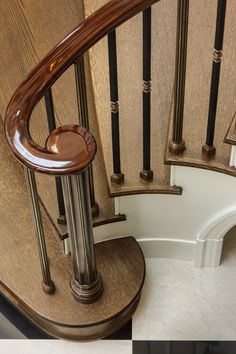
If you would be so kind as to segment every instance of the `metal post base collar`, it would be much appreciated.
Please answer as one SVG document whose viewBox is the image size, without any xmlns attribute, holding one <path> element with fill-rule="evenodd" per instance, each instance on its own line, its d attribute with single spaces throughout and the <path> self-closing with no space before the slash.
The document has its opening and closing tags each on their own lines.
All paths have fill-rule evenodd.
<svg viewBox="0 0 236 354">
<path fill-rule="evenodd" d="M 215 149 L 214 145 L 209 146 L 209 145 L 206 144 L 202 146 L 202 153 L 205 157 L 209 158 L 213 158 L 214 157 L 216 152 L 216 147 Z"/>
<path fill-rule="evenodd" d="M 140 173 L 140 177 L 145 180 L 152 180 L 153 178 L 153 171 L 151 170 L 145 170 L 143 169 Z"/>
<path fill-rule="evenodd" d="M 49 295 L 54 293 L 55 291 L 55 285 L 53 281 L 52 281 L 48 284 L 46 284 L 42 282 L 42 288 L 45 293 Z"/>
<path fill-rule="evenodd" d="M 184 140 L 183 140 L 179 143 L 172 141 L 169 142 L 169 151 L 174 154 L 179 154 L 183 153 L 185 149 L 186 149 Z"/>
<path fill-rule="evenodd" d="M 116 174 L 115 172 L 111 177 L 111 182 L 118 184 L 119 184 L 123 182 L 124 182 L 124 174 L 120 172 L 121 173 Z"/>
<path fill-rule="evenodd" d="M 59 215 L 57 219 L 58 224 L 65 225 L 67 224 L 66 220 L 66 216 L 64 215 Z"/>
<path fill-rule="evenodd" d="M 70 284 L 72 292 L 72 293 L 76 300 L 81 303 L 85 304 L 89 304 L 95 302 L 102 295 L 103 291 L 103 281 L 100 273 L 98 273 L 97 276 L 96 280 L 88 285 L 84 285 L 78 284 L 80 283 L 76 281 L 72 275 Z"/>
<path fill-rule="evenodd" d="M 99 206 L 97 202 L 95 202 L 92 206 L 91 204 L 92 216 L 93 217 L 94 217 L 98 215 L 99 215 Z"/>
</svg>

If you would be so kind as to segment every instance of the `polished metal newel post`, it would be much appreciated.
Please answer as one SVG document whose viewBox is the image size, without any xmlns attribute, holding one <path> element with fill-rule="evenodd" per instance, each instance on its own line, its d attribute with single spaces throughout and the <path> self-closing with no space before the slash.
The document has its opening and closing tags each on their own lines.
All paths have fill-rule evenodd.
<svg viewBox="0 0 236 354">
<path fill-rule="evenodd" d="M 54 106 L 53 101 L 52 90 L 50 87 L 46 92 L 44 96 L 46 108 L 49 133 L 56 129 L 56 123 L 54 111 Z M 63 196 L 61 178 L 59 177 L 55 177 L 56 188 L 58 207 L 59 215 L 56 221 L 60 224 L 66 224 L 65 209 Z"/>
<path fill-rule="evenodd" d="M 77 102 L 80 124 L 88 130 L 89 130 L 89 126 L 88 103 L 87 99 L 86 80 L 85 71 L 84 58 L 82 57 L 74 64 L 75 74 L 76 85 L 77 97 Z M 91 203 L 92 215 L 95 216 L 99 214 L 99 207 L 97 201 L 96 203 L 94 185 L 93 167 L 91 164 L 88 168 L 88 174 L 90 193 L 90 199 Z"/>
<path fill-rule="evenodd" d="M 182 136 L 183 134 L 183 120 L 184 110 L 185 88 L 186 70 L 187 48 L 188 29 L 189 7 L 189 0 L 178 0 L 177 17 L 176 45 L 175 79 L 174 94 L 173 124 L 172 138 L 169 144 L 169 151 L 175 154 L 182 153 L 185 149 L 185 143 Z"/>
<path fill-rule="evenodd" d="M 202 152 L 205 156 L 210 157 L 214 157 L 216 150 L 214 144 L 214 140 L 215 126 L 217 106 L 220 75 L 221 62 L 222 58 L 222 52 L 224 33 L 225 20 L 226 6 L 226 0 L 218 0 L 216 25 L 215 38 L 213 56 L 213 60 L 211 82 L 210 95 L 208 115 L 208 121 L 206 137 L 206 141 L 202 148 Z"/>
<path fill-rule="evenodd" d="M 150 167 L 151 163 L 151 18 L 152 16 L 151 7 L 143 11 L 143 168 L 140 173 L 140 177 L 146 180 L 151 180 L 153 177 L 153 172 Z"/>
<path fill-rule="evenodd" d="M 120 144 L 119 121 L 119 110 L 118 95 L 117 62 L 116 39 L 116 31 L 114 30 L 108 34 L 108 46 L 109 68 L 110 88 L 111 110 L 111 117 L 112 139 L 112 143 L 113 165 L 113 173 L 111 177 L 111 181 L 115 183 L 120 183 L 124 181 L 124 175 L 121 171 L 120 148 Z"/>
<path fill-rule="evenodd" d="M 26 181 L 31 204 L 33 213 L 35 227 L 37 242 L 39 254 L 40 263 L 42 275 L 42 283 L 43 291 L 48 294 L 52 294 L 55 290 L 55 286 L 53 281 L 51 279 L 50 271 L 45 241 L 40 208 L 34 172 L 30 170 L 26 167 L 24 167 Z"/>
<path fill-rule="evenodd" d="M 97 300 L 101 295 L 103 291 L 103 283 L 101 275 L 97 272 L 96 267 L 93 236 L 89 187 L 88 169 L 76 175 L 70 175 L 62 177 L 62 181 L 68 225 L 69 233 L 69 238 L 71 245 L 71 249 L 73 272 L 70 285 L 74 296 L 80 303 L 91 303 Z"/>
</svg>

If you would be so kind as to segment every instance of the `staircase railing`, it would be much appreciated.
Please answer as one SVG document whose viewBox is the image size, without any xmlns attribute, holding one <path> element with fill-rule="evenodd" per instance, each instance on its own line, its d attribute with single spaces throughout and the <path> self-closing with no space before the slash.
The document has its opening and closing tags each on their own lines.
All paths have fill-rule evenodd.
<svg viewBox="0 0 236 354">
<path fill-rule="evenodd" d="M 58 206 L 61 222 L 67 221 L 71 251 L 73 273 L 70 283 L 72 293 L 77 300 L 82 303 L 91 303 L 96 301 L 101 295 L 103 291 L 103 280 L 96 267 L 91 214 L 91 207 L 96 207 L 95 197 L 91 193 L 92 172 L 91 165 L 96 153 L 96 143 L 90 132 L 86 115 L 86 102 L 79 101 L 81 122 L 85 127 L 70 125 L 56 127 L 52 100 L 51 87 L 55 82 L 71 65 L 75 65 L 78 95 L 80 95 L 84 84 L 82 75 L 84 70 L 81 58 L 86 51 L 104 36 L 114 34 L 115 28 L 135 15 L 147 9 L 159 0 L 112 0 L 77 26 L 69 35 L 53 48 L 28 76 L 17 89 L 8 106 L 5 119 L 5 132 L 6 138 L 12 152 L 18 161 L 24 166 L 26 178 L 32 203 L 42 276 L 43 290 L 51 295 L 55 290 L 55 285 L 51 278 L 41 217 L 34 172 L 55 176 L 58 195 Z M 35 106 L 45 96 L 49 129 L 49 134 L 44 146 L 40 146 L 32 139 L 29 129 L 31 114 Z M 118 165 L 114 173 L 120 183 L 122 174 Z M 138 300 L 143 280 L 142 277 L 139 290 L 135 296 Z M 130 305 L 133 311 L 136 305 L 132 298 Z M 114 136 L 117 132 L 119 126 L 115 126 Z M 82 92 L 85 99 L 86 93 Z M 143 267 L 143 277 L 145 272 Z"/>
<path fill-rule="evenodd" d="M 151 166 L 151 20 L 152 13 L 151 6 L 160 0 L 112 0 L 86 19 L 50 51 L 28 76 L 17 89 L 8 106 L 5 119 L 5 134 L 12 153 L 24 167 L 32 205 L 43 281 L 43 290 L 51 295 L 55 290 L 55 285 L 51 278 L 36 187 L 34 172 L 55 176 L 59 215 L 58 222 L 67 223 L 69 232 L 71 249 L 73 274 L 70 283 L 72 293 L 77 300 L 83 303 L 92 303 L 100 297 L 103 291 L 103 280 L 96 267 L 91 214 L 97 214 L 99 210 L 94 191 L 92 162 L 95 156 L 97 147 L 95 140 L 89 130 L 87 99 L 83 56 L 85 52 L 102 38 L 108 35 L 110 87 L 112 140 L 113 170 L 111 181 L 118 184 L 123 182 L 125 177 L 121 167 L 119 121 L 118 82 L 116 44 L 116 28 L 123 23 L 137 14 L 143 11 L 143 164 L 139 177 L 150 181 L 153 177 Z M 172 136 L 169 145 L 169 150 L 174 154 L 182 154 L 186 148 L 183 137 L 183 125 L 187 48 L 189 5 L 189 0 L 178 0 L 176 47 L 176 61 Z M 77 93 L 80 122 L 83 127 L 75 125 L 56 127 L 51 87 L 72 64 L 75 68 Z M 218 8 L 209 111 L 207 135 L 206 143 L 203 148 L 203 153 L 209 157 L 213 156 L 215 152 L 213 144 L 220 70 L 223 40 L 226 0 L 218 0 Z M 45 99 L 49 130 L 49 134 L 44 146 L 40 146 L 32 139 L 29 129 L 31 114 L 37 104 L 44 96 Z"/>
</svg>

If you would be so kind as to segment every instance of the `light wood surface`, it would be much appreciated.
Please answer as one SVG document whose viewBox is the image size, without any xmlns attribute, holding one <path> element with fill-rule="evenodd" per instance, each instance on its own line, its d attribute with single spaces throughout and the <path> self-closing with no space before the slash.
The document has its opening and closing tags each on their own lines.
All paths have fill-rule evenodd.
<svg viewBox="0 0 236 354">
<path fill-rule="evenodd" d="M 38 62 L 55 44 L 75 27 L 84 17 L 84 13 L 82 1 L 53 0 L 49 2 L 45 0 L 36 1 L 26 0 L 3 0 L 1 4 L 0 25 L 1 64 L 0 69 L 1 85 L 0 94 L 0 112 L 3 118 L 8 103 L 16 88 L 29 72 Z M 120 219 L 114 216 L 113 201 L 109 199 L 107 189 L 106 177 L 102 152 L 100 145 L 100 139 L 96 119 L 96 112 L 94 106 L 93 93 L 88 63 L 86 58 L 86 68 L 88 87 L 89 112 L 90 120 L 90 128 L 98 143 L 98 152 L 94 164 L 95 193 L 100 209 L 99 216 L 94 219 L 94 225 Z M 74 71 L 73 66 L 59 79 L 53 87 L 53 93 L 56 117 L 58 126 L 70 123 L 78 123 L 78 115 L 75 86 Z M 53 178 L 37 174 L 37 179 L 39 194 L 45 208 L 60 236 L 64 237 L 67 233 L 66 226 L 57 224 L 58 211 L 55 184 Z M 45 107 L 43 100 L 34 110 L 30 128 L 33 138 L 43 146 L 48 133 Z"/>
<path fill-rule="evenodd" d="M 230 146 L 224 143 L 224 138 L 230 125 L 235 110 L 236 82 L 236 67 L 234 63 L 236 58 L 235 43 L 236 24 L 234 17 L 236 9 L 236 3 L 232 1 L 227 2 L 224 44 L 223 47 L 223 57 L 221 67 L 221 71 L 216 122 L 214 144 L 216 148 L 216 154 L 214 158 L 210 160 L 203 158 L 201 151 L 201 147 L 205 142 L 207 123 L 210 86 L 211 79 L 212 61 L 216 13 L 216 2 L 212 1 L 207 2 L 203 1 L 191 1 L 190 6 L 189 33 L 188 46 L 186 88 L 183 137 L 186 143 L 186 150 L 181 156 L 174 156 L 167 151 L 166 158 L 168 163 L 204 168 L 232 175 L 235 175 L 235 169 L 229 167 L 230 155 Z M 171 127 L 170 129 L 169 138 L 171 134 Z"/>
<path fill-rule="evenodd" d="M 234 145 L 236 144 L 236 111 L 234 114 L 228 130 L 225 136 L 224 141 L 224 142 L 229 144 Z"/>
<path fill-rule="evenodd" d="M 225 136 L 235 111 L 236 86 L 235 45 L 236 24 L 234 17 L 236 9 L 235 1 L 227 1 L 225 32 L 217 114 L 215 136 L 216 156 L 212 161 L 202 159 L 201 150 L 205 140 L 208 112 L 216 13 L 217 1 L 194 0 L 190 2 L 189 27 L 185 103 L 183 136 L 187 148 L 183 155 L 177 157 L 166 151 L 166 134 L 171 135 L 171 130 L 168 130 L 169 112 L 171 108 L 171 95 L 173 86 L 174 74 L 175 41 L 176 21 L 176 2 L 166 0 L 153 6 L 152 29 L 152 122 L 152 167 L 154 171 L 154 182 L 149 182 L 150 188 L 164 190 L 169 183 L 169 171 L 167 167 L 162 165 L 165 158 L 168 163 L 181 164 L 210 169 L 234 175 L 234 170 L 229 167 L 230 147 L 223 143 Z M 142 29 L 141 14 L 117 30 L 119 78 L 120 116 L 121 138 L 121 155 L 122 171 L 125 175 L 125 185 L 117 187 L 113 184 L 109 184 L 111 194 L 127 193 L 127 191 L 140 190 L 144 187 L 143 182 L 139 178 L 142 161 L 141 89 L 142 85 Z M 108 72 L 107 44 L 105 39 L 90 51 L 90 57 L 98 118 L 108 178 L 112 172 Z M 107 1 L 103 0 L 90 1 L 85 0 L 85 14 L 89 14 Z"/>
<path fill-rule="evenodd" d="M 22 168 L 10 154 L 8 147 L 2 136 L 2 120 L 0 120 L 0 130 L 1 134 L 0 145 L 0 165 L 1 169 L 0 190 L 0 208 L 1 212 L 0 225 L 0 240 L 1 244 L 0 255 L 0 282 L 7 296 L 13 297 L 15 303 L 22 309 L 27 309 L 29 315 L 33 318 L 41 319 L 50 324 L 54 322 L 61 326 L 73 325 L 77 327 L 104 321 L 117 314 L 127 306 L 139 295 L 144 277 L 144 261 L 140 248 L 133 238 L 125 238 L 105 243 L 95 247 L 98 269 L 102 274 L 104 282 L 104 295 L 96 303 L 89 305 L 83 305 L 77 302 L 72 296 L 69 283 L 72 272 L 70 257 L 63 254 L 60 242 L 53 227 L 43 209 L 42 215 L 52 279 L 55 283 L 56 291 L 54 295 L 47 295 L 42 291 L 41 282 L 41 275 L 33 220 Z M 79 334 L 74 334 L 68 330 L 64 336 L 69 337 L 75 337 Z M 116 286 L 121 291 L 117 297 Z M 135 308 L 131 306 L 129 315 Z"/>
<path fill-rule="evenodd" d="M 142 48 L 142 13 L 117 29 L 118 76 L 119 86 L 120 128 L 121 152 L 121 163 L 122 171 L 125 175 L 125 183 L 120 186 L 110 183 L 110 177 L 112 173 L 111 136 L 109 85 L 107 47 L 106 37 L 90 50 L 90 59 L 99 127 L 110 190 L 111 195 L 132 193 L 145 190 L 152 190 L 160 193 L 169 190 L 169 168 L 163 164 L 168 124 L 168 114 L 173 84 L 174 66 L 175 29 L 176 23 L 176 2 L 165 0 L 153 5 L 152 23 L 152 102 L 151 168 L 154 172 L 153 182 L 145 182 L 138 177 L 142 167 Z M 106 0 L 84 0 L 86 17 L 106 2 Z"/>
</svg>

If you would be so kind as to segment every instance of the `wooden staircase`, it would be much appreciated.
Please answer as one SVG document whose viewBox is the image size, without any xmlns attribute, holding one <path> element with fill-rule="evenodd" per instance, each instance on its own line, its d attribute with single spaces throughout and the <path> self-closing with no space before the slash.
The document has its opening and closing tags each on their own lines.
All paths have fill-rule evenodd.
<svg viewBox="0 0 236 354">
<path fill-rule="evenodd" d="M 182 154 L 176 155 L 170 152 L 168 147 L 173 127 L 173 97 L 175 52 L 176 4 L 169 0 L 163 0 L 153 6 L 152 86 L 151 135 L 151 167 L 154 173 L 153 181 L 144 181 L 138 176 L 142 166 L 142 78 L 142 49 L 140 44 L 142 40 L 142 30 L 141 13 L 117 28 L 117 36 L 121 153 L 122 171 L 125 177 L 122 184 L 111 183 L 112 167 L 108 58 L 107 37 L 103 39 L 84 55 L 90 130 L 96 139 L 98 150 L 93 166 L 95 195 L 99 206 L 99 214 L 93 218 L 93 227 L 126 220 L 126 216 L 118 213 L 114 201 L 115 197 L 139 194 L 165 194 L 182 195 L 182 186 L 171 185 L 170 165 L 197 167 L 236 176 L 236 169 L 229 166 L 230 148 L 226 143 L 235 144 L 235 122 L 231 123 L 235 111 L 236 79 L 234 36 L 236 3 L 228 3 L 224 48 L 224 55 L 220 85 L 215 139 L 216 155 L 210 159 L 203 158 L 201 147 L 204 142 L 206 130 L 212 60 L 212 47 L 215 25 L 216 3 L 197 1 L 190 2 L 188 49 L 183 137 L 187 148 Z M 67 225 L 57 223 L 58 215 L 57 198 L 54 177 L 46 175 L 35 174 L 40 199 L 51 273 L 56 282 L 56 294 L 49 296 L 43 293 L 40 286 L 41 277 L 32 222 L 22 169 L 10 155 L 3 136 L 2 122 L 0 128 L 1 137 L 0 144 L 2 160 L 1 193 L 0 205 L 2 211 L 0 229 L 2 233 L 2 263 L 0 267 L 1 291 L 37 324 L 55 336 L 83 340 L 99 338 L 117 329 L 132 315 L 137 305 L 144 277 L 143 260 L 139 249 L 132 238 L 127 238 L 128 246 L 119 241 L 109 241 L 105 254 L 101 244 L 96 245 L 97 261 L 106 282 L 116 286 L 107 275 L 105 269 L 112 268 L 114 274 L 116 270 L 112 260 L 104 261 L 106 255 L 115 252 L 117 246 L 119 256 L 122 250 L 126 261 L 129 257 L 129 248 L 140 262 L 131 264 L 128 271 L 128 282 L 122 283 L 122 274 L 127 274 L 127 269 L 122 269 L 116 278 L 129 294 L 118 301 L 110 289 L 99 302 L 89 306 L 89 313 L 71 297 L 69 285 L 65 280 L 70 278 L 71 270 L 70 257 L 65 256 L 63 240 L 68 236 Z M 4 53 L 0 73 L 4 90 L 0 90 L 0 112 L 3 118 L 7 105 L 13 92 L 26 75 L 53 46 L 60 39 L 82 20 L 108 1 L 104 0 L 64 1 L 60 9 L 55 0 L 49 3 L 45 0 L 37 2 L 15 0 L 4 4 L 0 20 L 3 29 L 0 43 Z M 57 127 L 79 122 L 74 71 L 70 67 L 52 86 Z M 33 140 L 43 146 L 48 134 L 44 99 L 34 109 L 30 125 L 30 130 Z M 129 306 L 131 297 L 135 300 L 128 312 L 109 328 L 96 326 L 98 322 L 109 322 L 114 312 L 118 313 Z M 23 277 L 16 277 L 15 264 L 19 265 Z M 95 324 L 95 330 L 85 331 L 85 327 Z M 107 312 L 101 313 L 101 306 L 107 306 Z M 63 305 L 65 309 L 63 313 L 56 311 Z M 110 301 L 114 303 L 115 309 L 109 307 Z M 58 26 L 50 19 L 56 17 Z M 133 283 L 132 274 L 138 274 Z M 115 262 L 120 262 L 114 253 Z"/>
</svg>

